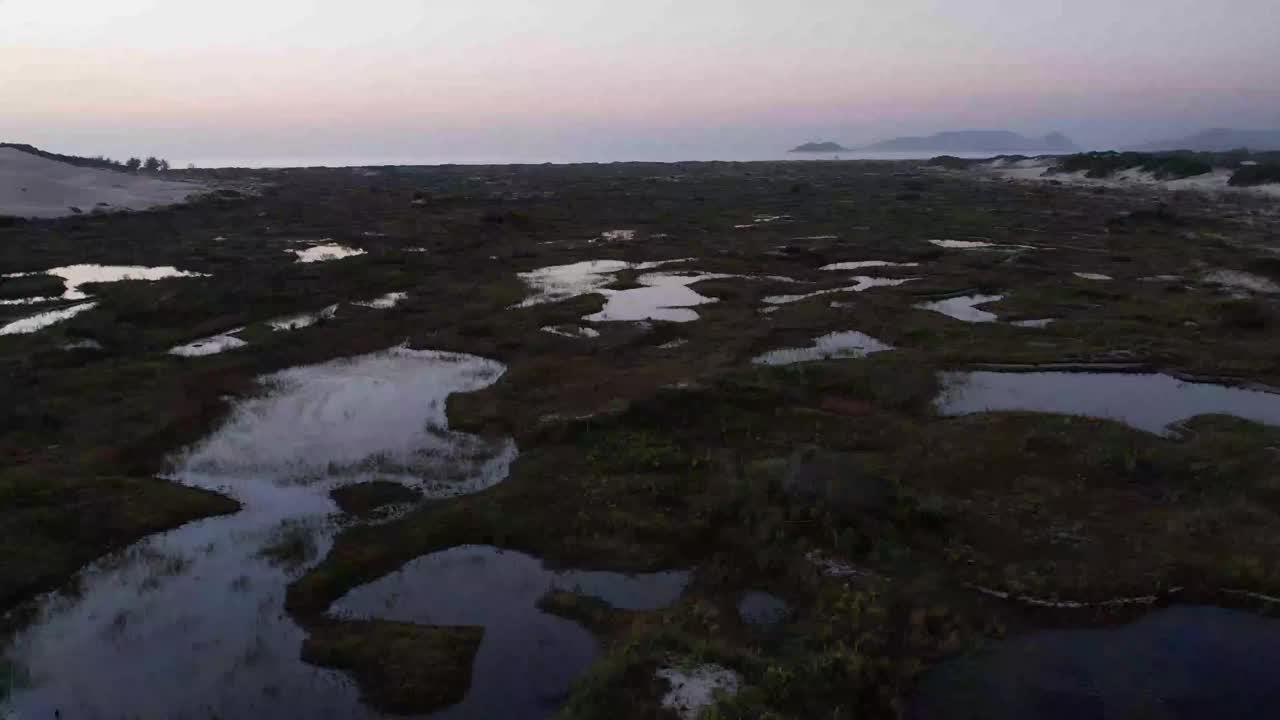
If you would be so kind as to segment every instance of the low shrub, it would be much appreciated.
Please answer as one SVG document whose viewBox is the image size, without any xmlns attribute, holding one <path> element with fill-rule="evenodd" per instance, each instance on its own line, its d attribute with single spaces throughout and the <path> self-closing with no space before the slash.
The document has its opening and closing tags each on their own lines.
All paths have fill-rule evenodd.
<svg viewBox="0 0 1280 720">
<path fill-rule="evenodd" d="M 1275 183 L 1280 183 L 1280 164 L 1273 165 L 1259 165 L 1243 166 L 1234 172 L 1229 181 L 1229 186 L 1244 187 Z"/>
</svg>

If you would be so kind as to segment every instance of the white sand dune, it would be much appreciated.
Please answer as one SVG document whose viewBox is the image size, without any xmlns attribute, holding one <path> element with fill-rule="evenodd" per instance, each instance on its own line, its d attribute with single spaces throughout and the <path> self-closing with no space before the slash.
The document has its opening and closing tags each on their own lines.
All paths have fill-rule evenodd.
<svg viewBox="0 0 1280 720">
<path fill-rule="evenodd" d="M 1048 172 L 1055 164 L 1054 160 L 1037 158 L 1018 161 L 995 160 L 985 165 L 984 171 L 997 177 L 1022 181 L 1057 182 L 1073 185 L 1107 187 L 1142 187 L 1174 191 L 1195 191 L 1209 193 L 1241 193 L 1280 197 L 1280 183 L 1241 187 L 1228 185 L 1233 171 L 1221 168 L 1203 175 L 1171 180 L 1163 180 L 1139 168 L 1132 168 L 1118 172 L 1108 178 L 1089 178 L 1084 171 L 1069 173 L 1052 173 Z"/>
<path fill-rule="evenodd" d="M 34 218 L 55 218 L 74 214 L 73 206 L 87 213 L 96 210 L 142 210 L 180 202 L 208 188 L 195 183 L 161 180 L 155 178 L 101 169 L 80 167 L 56 161 L 11 148 L 0 148 L 0 215 Z"/>
</svg>

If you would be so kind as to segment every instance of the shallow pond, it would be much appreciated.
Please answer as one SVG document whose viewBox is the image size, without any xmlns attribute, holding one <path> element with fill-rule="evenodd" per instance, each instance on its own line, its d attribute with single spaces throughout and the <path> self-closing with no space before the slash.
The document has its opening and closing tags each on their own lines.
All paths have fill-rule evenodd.
<svg viewBox="0 0 1280 720">
<path fill-rule="evenodd" d="M 1004 295 L 969 295 L 916 305 L 915 308 L 940 313 L 964 322 L 977 323 L 988 323 L 998 321 L 997 314 L 978 309 L 977 306 L 1002 300 Z"/>
<path fill-rule="evenodd" d="M 312 326 L 323 320 L 329 320 L 335 318 L 339 308 L 339 304 L 335 304 L 313 313 L 306 313 L 269 320 L 267 324 L 275 331 L 289 331 L 301 329 Z"/>
<path fill-rule="evenodd" d="M 64 279 L 66 289 L 62 298 L 70 300 L 83 299 L 89 297 L 79 289 L 82 285 L 97 283 L 109 283 L 125 281 L 153 281 L 170 278 L 208 277 L 207 274 L 179 270 L 172 266 L 119 266 L 88 264 L 78 264 L 50 269 L 44 272 Z"/>
<path fill-rule="evenodd" d="M 286 251 L 295 254 L 299 263 L 308 263 L 337 260 L 367 254 L 364 250 L 334 243 L 329 243 L 314 246 L 300 250 L 294 249 Z"/>
<path fill-rule="evenodd" d="M 1000 372 L 979 371 L 942 373 L 944 391 L 935 403 L 939 412 L 945 415 L 958 415 L 994 411 L 1029 411 L 1106 418 L 1152 433 L 1169 434 L 1171 425 L 1205 414 L 1227 414 L 1265 424 L 1280 426 L 1280 394 L 1256 390 L 1185 381 L 1165 374 L 1066 372 Z"/>
<path fill-rule="evenodd" d="M 1011 244 L 999 244 L 986 241 L 973 241 L 946 239 L 934 239 L 927 241 L 936 246 L 946 249 L 974 250 L 981 249 L 1009 250 L 1026 249 L 1039 249 L 1034 246 Z"/>
<path fill-rule="evenodd" d="M 1265 294 L 1273 294 L 1280 293 L 1280 284 L 1270 278 L 1234 270 L 1218 270 L 1204 274 L 1203 279 L 1205 283 Z"/>
<path fill-rule="evenodd" d="M 747 229 L 757 227 L 763 225 L 768 225 L 782 221 L 789 221 L 793 218 L 787 215 L 754 215 L 750 223 L 742 224 L 735 224 L 734 229 Z"/>
<path fill-rule="evenodd" d="M 872 353 L 892 350 L 893 347 L 861 332 L 851 331 L 831 333 L 817 338 L 813 346 L 806 348 L 785 348 L 767 352 L 753 359 L 753 364 L 776 366 L 831 359 L 850 358 L 860 358 Z"/>
<path fill-rule="evenodd" d="M 8 278 L 38 275 L 50 275 L 62 279 L 64 283 L 64 291 L 60 299 L 69 300 L 83 300 L 90 297 L 79 288 L 84 285 L 98 283 L 111 283 L 125 281 L 153 281 L 170 278 L 210 277 L 206 274 L 179 270 L 172 266 L 125 266 L 90 264 L 77 264 L 53 268 L 42 272 L 29 272 L 13 273 L 2 276 Z M 51 300 L 55 298 L 30 298 L 23 302 L 37 302 Z"/>
<path fill-rule="evenodd" d="M 235 335 L 246 328 L 240 327 L 222 334 L 200 339 L 184 345 L 174 347 L 169 350 L 169 354 L 185 357 L 203 357 L 245 347 L 249 344 Z"/>
<path fill-rule="evenodd" d="M 1008 324 L 1018 327 L 1038 329 L 1042 329 L 1046 328 L 1058 320 L 1054 318 L 1045 318 L 1041 319 L 1032 319 L 1012 321 Z"/>
<path fill-rule="evenodd" d="M 1103 720 L 1138 718 L 1181 720 L 1246 720 L 1280 717 L 1280 683 L 1276 683 L 1276 668 L 1280 667 L 1280 621 L 1222 608 L 1184 606 L 1161 610 L 1125 626 L 1108 629 L 1060 630 L 1041 632 L 997 642 L 989 651 L 948 661 L 925 675 L 918 689 L 910 716 L 916 720 Z"/>
<path fill-rule="evenodd" d="M 50 326 L 69 319 L 83 312 L 93 309 L 97 304 L 96 302 L 87 302 L 63 308 L 43 312 L 8 323 L 0 328 L 0 336 L 33 333 Z"/>
<path fill-rule="evenodd" d="M 213 336 L 199 339 L 170 349 L 169 354 L 186 357 L 202 357 L 245 347 L 250 344 L 236 335 L 246 329 L 241 327 Z M 317 312 L 305 313 L 277 318 L 265 322 L 274 331 L 291 331 L 313 326 L 321 321 L 334 319 L 337 315 L 340 305 L 335 303 Z M 352 302 L 353 305 L 374 309 L 392 309 L 409 296 L 404 292 L 392 292 L 370 300 Z"/>
<path fill-rule="evenodd" d="M 790 304 L 811 298 L 835 293 L 860 292 L 876 287 L 885 287 L 898 286 L 912 281 L 917 278 L 883 278 L 864 276 L 856 276 L 850 279 L 857 281 L 855 285 L 816 291 L 811 293 L 771 296 L 763 298 L 763 302 L 772 305 Z"/>
<path fill-rule="evenodd" d="M 715 298 L 702 296 L 688 286 L 700 281 L 737 277 L 732 275 L 701 273 L 650 273 L 636 278 L 641 287 L 627 290 L 616 290 L 602 289 L 596 290 L 607 298 L 605 306 L 600 312 L 582 317 L 587 322 L 631 321 L 635 322 L 653 320 L 672 322 L 689 322 L 699 319 L 698 313 L 688 308 L 718 302 Z"/>
<path fill-rule="evenodd" d="M 0 301 L 4 305 L 34 304 L 64 300 L 87 300 L 90 296 L 81 290 L 81 286 L 96 283 L 109 283 L 125 281 L 153 281 L 170 278 L 191 277 L 209 277 L 205 274 L 180 270 L 171 266 L 119 266 L 92 264 L 77 264 L 54 268 L 41 272 L 11 273 L 2 277 L 20 277 L 45 274 L 61 278 L 64 283 L 64 291 L 60 297 L 34 297 Z M 7 335 L 32 333 L 75 316 L 94 307 L 97 303 L 83 303 L 43 312 L 12 322 L 0 328 L 0 335 Z"/>
<path fill-rule="evenodd" d="M 38 296 L 31 296 L 33 297 L 0 299 L 0 306 L 11 305 L 31 305 L 55 302 L 60 299 L 56 297 Z"/>
<path fill-rule="evenodd" d="M 612 260 L 597 260 L 541 268 L 518 275 L 534 293 L 514 307 L 522 308 L 560 301 L 588 294 L 599 294 L 606 298 L 606 305 L 600 312 L 584 316 L 583 320 L 589 322 L 692 322 L 700 317 L 692 307 L 717 302 L 716 298 L 701 295 L 688 286 L 701 281 L 732 278 L 769 280 L 779 282 L 796 282 L 792 279 L 779 276 L 753 276 L 718 273 L 688 272 L 653 272 L 640 275 L 635 279 L 639 287 L 619 290 L 607 288 L 616 280 L 617 274 L 625 270 L 652 270 L 667 264 L 689 262 L 688 258 L 674 260 L 636 263 Z"/>
<path fill-rule="evenodd" d="M 494 383 L 505 369 L 500 364 L 471 356 L 401 349 L 285 371 L 264 378 L 269 394 L 239 403 L 221 429 L 172 460 L 174 481 L 226 493 L 244 505 L 237 514 L 205 519 L 148 538 L 92 564 L 78 575 L 78 591 L 41 597 L 35 623 L 15 636 L 4 657 L 18 683 L 5 708 L 19 717 L 147 717 L 369 717 L 353 684 L 342 674 L 301 663 L 303 632 L 283 611 L 285 586 L 328 550 L 335 527 L 331 517 L 337 510 L 327 493 L 336 486 L 377 478 L 399 481 L 437 497 L 477 491 L 502 480 L 516 452 L 511 440 L 491 441 L 448 431 L 444 408 L 448 394 L 476 390 Z"/>
<path fill-rule="evenodd" d="M 968 241 L 945 239 L 931 239 L 928 242 L 936 246 L 947 249 L 979 249 L 997 247 L 994 243 L 983 241 Z"/>
<path fill-rule="evenodd" d="M 1003 300 L 1005 295 L 970 295 L 915 305 L 915 308 L 939 313 L 964 322 L 975 323 L 993 323 L 1000 322 L 998 315 L 978 308 L 978 306 Z M 1008 321 L 1008 325 L 1022 328 L 1043 329 L 1056 322 L 1057 318 L 1034 318 L 1014 321 Z"/>
<path fill-rule="evenodd" d="M 637 231 L 633 229 L 616 229 L 605 231 L 601 234 L 598 239 L 604 242 L 618 242 L 634 240 L 637 235 Z"/>
<path fill-rule="evenodd" d="M 918 267 L 920 263 L 914 262 L 894 262 L 886 261 L 872 260 L 870 261 L 858 261 L 837 263 L 826 265 L 819 269 L 826 271 L 843 271 L 882 267 Z"/>
<path fill-rule="evenodd" d="M 550 334 L 576 339 L 588 339 L 600 337 L 600 332 L 592 328 L 577 326 L 545 326 L 540 329 Z"/>
<path fill-rule="evenodd" d="M 748 591 L 743 594 L 738 603 L 737 608 L 740 619 L 747 624 L 760 627 L 769 627 L 777 625 L 785 621 L 790 615 L 791 611 L 789 606 L 785 600 L 769 593 L 758 591 Z"/>
<path fill-rule="evenodd" d="M 521 553 L 484 546 L 463 546 L 415 559 L 396 572 L 349 592 L 332 606 L 332 615 L 360 619 L 376 618 L 427 625 L 483 626 L 486 630 L 474 663 L 472 686 L 463 701 L 432 716 L 436 718 L 542 718 L 555 711 L 577 677 L 588 666 L 598 649 L 592 634 L 574 622 L 542 612 L 536 604 L 550 590 L 566 590 L 597 598 L 618 608 L 630 610 L 656 610 L 677 601 L 688 582 L 688 572 L 669 572 L 628 576 L 619 573 L 547 570 L 538 559 Z"/>
<path fill-rule="evenodd" d="M 354 305 L 364 307 L 375 309 L 392 309 L 408 297 L 408 292 L 391 292 L 370 300 L 353 302 Z"/>
<path fill-rule="evenodd" d="M 636 263 L 614 260 L 595 260 L 556 266 L 549 266 L 518 274 L 519 278 L 535 292 L 515 307 L 530 307 L 541 304 L 557 302 L 592 293 L 614 282 L 617 273 L 629 269 L 644 270 L 656 268 L 668 263 L 684 262 L 680 260 Z"/>
</svg>

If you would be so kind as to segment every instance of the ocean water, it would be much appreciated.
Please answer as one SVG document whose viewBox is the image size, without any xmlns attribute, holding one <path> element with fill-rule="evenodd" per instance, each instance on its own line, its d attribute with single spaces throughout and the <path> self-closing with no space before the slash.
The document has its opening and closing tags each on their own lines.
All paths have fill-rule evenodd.
<svg viewBox="0 0 1280 720">
<path fill-rule="evenodd" d="M 670 152 L 650 152 L 603 154 L 509 155 L 408 155 L 362 156 L 207 157 L 191 160 L 199 168 L 241 167 L 251 168 L 322 167 L 370 167 L 399 165 L 414 166 L 449 165 L 571 164 L 576 163 L 654 162 L 662 163 L 719 161 L 734 162 L 773 161 L 898 160 L 926 159 L 943 154 L 966 158 L 985 158 L 1008 153 L 994 152 L 868 152 L 852 151 L 837 153 L 792 153 L 774 150 L 737 150 L 697 152 L 674 150 Z"/>
</svg>

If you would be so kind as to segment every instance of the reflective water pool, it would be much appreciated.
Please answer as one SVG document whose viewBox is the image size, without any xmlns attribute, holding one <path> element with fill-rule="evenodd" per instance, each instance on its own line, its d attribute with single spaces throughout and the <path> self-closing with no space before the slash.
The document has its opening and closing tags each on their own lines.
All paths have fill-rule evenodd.
<svg viewBox="0 0 1280 720">
<path fill-rule="evenodd" d="M 806 348 L 786 348 L 767 352 L 753 359 L 753 363 L 759 365 L 784 365 L 830 359 L 847 358 L 860 358 L 872 353 L 893 350 L 892 346 L 860 332 L 849 331 L 832 333 L 816 338 L 814 346 Z"/>
<path fill-rule="evenodd" d="M 373 479 L 394 479 L 435 497 L 478 491 L 504 479 L 516 451 L 511 440 L 486 440 L 449 431 L 443 410 L 448 394 L 479 389 L 495 382 L 505 369 L 498 363 L 470 356 L 399 348 L 361 357 L 293 369 L 262 378 L 268 394 L 239 403 L 221 429 L 173 459 L 172 480 L 224 493 L 243 504 L 239 513 L 199 521 L 148 538 L 90 565 L 78 575 L 75 592 L 49 594 L 40 600 L 34 624 L 16 635 L 4 656 L 20 683 L 4 707 L 15 717 L 189 717 L 362 717 L 374 715 L 359 702 L 357 688 L 342 674 L 301 663 L 303 632 L 283 611 L 285 587 L 327 551 L 336 528 L 332 519 L 337 509 L 327 493 L 337 486 Z"/>
<path fill-rule="evenodd" d="M 654 610 L 671 604 L 680 597 L 690 577 L 685 571 L 632 575 L 605 572 L 549 571 L 536 557 L 486 546 L 463 546 L 418 558 L 396 572 L 348 593 L 334 604 L 331 614 L 347 618 L 378 618 L 429 625 L 458 626 L 483 626 L 486 630 L 474 663 L 472 687 L 462 702 L 433 715 L 437 718 L 544 718 L 554 711 L 598 650 L 597 643 L 586 629 L 571 621 L 542 612 L 536 605 L 541 597 L 552 590 L 565 590 L 597 598 L 624 610 Z"/>
<path fill-rule="evenodd" d="M 1151 433 L 1168 434 L 1172 425 L 1203 414 L 1228 414 L 1261 423 L 1280 426 L 1280 394 L 1257 390 L 1186 381 L 1164 374 L 1063 372 L 998 372 L 979 371 L 942 373 L 944 390 L 935 404 L 940 413 L 948 416 L 993 411 L 1028 411 L 1097 417 L 1115 420 Z"/>
<path fill-rule="evenodd" d="M 0 336 L 33 333 L 50 326 L 66 320 L 96 307 L 97 302 L 89 302 L 40 313 L 8 323 L 0 328 Z"/>
<path fill-rule="evenodd" d="M 909 715 L 916 720 L 1106 720 L 1146 718 L 1165 720 L 1251 720 L 1280 717 L 1280 683 L 1276 683 L 1276 668 L 1280 666 L 1280 621 L 1228 609 L 1186 606 L 1161 610 L 1128 625 L 1107 629 L 1058 630 L 1035 633 L 997 642 L 986 652 L 952 660 L 924 675 Z"/>
</svg>

